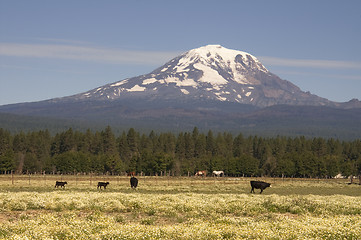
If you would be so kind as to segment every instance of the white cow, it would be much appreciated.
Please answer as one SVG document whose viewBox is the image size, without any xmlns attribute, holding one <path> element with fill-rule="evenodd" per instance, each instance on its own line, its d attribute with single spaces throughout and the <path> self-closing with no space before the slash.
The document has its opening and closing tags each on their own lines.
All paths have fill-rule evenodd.
<svg viewBox="0 0 361 240">
<path fill-rule="evenodd" d="M 224 171 L 214 171 L 213 170 L 212 175 L 218 177 L 223 177 L 224 175 Z"/>
</svg>

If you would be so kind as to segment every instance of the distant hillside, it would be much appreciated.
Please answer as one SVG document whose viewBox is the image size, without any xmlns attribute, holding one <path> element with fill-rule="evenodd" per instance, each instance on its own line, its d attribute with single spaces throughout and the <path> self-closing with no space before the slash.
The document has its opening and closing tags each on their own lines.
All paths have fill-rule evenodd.
<svg viewBox="0 0 361 240">
<path fill-rule="evenodd" d="M 4 113 L 0 113 L 0 127 L 9 131 L 13 133 L 17 133 L 21 131 L 26 132 L 43 130 L 48 129 L 52 135 L 53 134 L 64 131 L 72 127 L 75 130 L 85 131 L 88 128 L 97 128 L 97 125 L 87 122 L 76 120 L 59 119 L 46 117 L 41 117 L 27 116 L 12 114 Z"/>
<path fill-rule="evenodd" d="M 275 136 L 279 135 L 286 136 L 300 136 L 313 137 L 336 138 L 344 140 L 361 139 L 361 109 L 336 109 L 325 107 L 318 107 L 304 106 L 292 107 L 285 105 L 274 106 L 253 111 L 238 113 L 230 111 L 233 106 L 221 111 L 221 107 L 214 105 L 211 113 L 208 108 L 205 114 L 200 109 L 196 115 L 193 110 L 169 108 L 167 112 L 159 111 L 152 111 L 152 114 L 146 114 L 140 110 L 134 112 L 125 110 L 119 114 L 118 118 L 105 118 L 102 120 L 99 118 L 86 120 L 72 119 L 74 120 L 44 117 L 34 117 L 0 113 L 0 127 L 11 131 L 12 132 L 42 130 L 47 129 L 52 133 L 61 132 L 71 127 L 75 130 L 85 131 L 89 128 L 93 130 L 100 130 L 109 124 L 117 135 L 132 127 L 142 132 L 147 133 L 152 130 L 160 132 L 169 131 L 175 133 L 185 131 L 190 131 L 196 126 L 203 132 L 210 130 L 217 132 L 229 131 L 234 134 L 243 133 L 244 135 Z M 145 114 L 141 119 L 138 114 Z M 105 113 L 101 112 L 99 117 Z"/>
</svg>

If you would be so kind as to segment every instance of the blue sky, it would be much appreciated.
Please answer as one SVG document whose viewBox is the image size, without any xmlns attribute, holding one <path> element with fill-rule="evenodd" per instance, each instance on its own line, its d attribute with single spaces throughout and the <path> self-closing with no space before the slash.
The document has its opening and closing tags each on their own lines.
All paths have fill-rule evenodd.
<svg viewBox="0 0 361 240">
<path fill-rule="evenodd" d="M 272 72 L 284 79 L 291 81 L 303 90 L 334 101 L 343 102 L 355 98 L 361 99 L 361 0 L 276 1 L 240 1 L 187 0 L 179 1 L 144 0 L 124 1 L 119 0 L 95 1 L 81 1 L 0 0 L 0 105 L 23 102 L 28 102 L 72 95 L 127 78 L 148 73 L 174 57 L 191 49 L 210 44 L 219 44 L 227 48 L 245 51 L 255 56 Z"/>
</svg>

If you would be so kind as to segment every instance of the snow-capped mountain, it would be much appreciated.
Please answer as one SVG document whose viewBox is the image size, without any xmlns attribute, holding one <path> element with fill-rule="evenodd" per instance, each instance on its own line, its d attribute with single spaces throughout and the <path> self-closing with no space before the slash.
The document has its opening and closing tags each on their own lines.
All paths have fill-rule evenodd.
<svg viewBox="0 0 361 240">
<path fill-rule="evenodd" d="M 86 92 L 71 96 L 30 103 L 24 103 L 0 106 L 0 125 L 15 125 L 15 129 L 23 129 L 23 115 L 45 118 L 44 122 L 48 122 L 52 119 L 62 119 L 98 125 L 111 125 L 116 128 L 133 127 L 144 129 L 173 130 L 189 130 L 196 126 L 204 130 L 210 129 L 215 130 L 240 131 L 256 134 L 288 134 L 313 136 L 317 135 L 348 138 L 359 138 L 361 134 L 361 102 L 355 99 L 345 103 L 336 103 L 300 90 L 297 86 L 288 81 L 282 79 L 267 70 L 257 58 L 245 52 L 227 49 L 218 45 L 210 45 L 191 50 L 171 60 L 151 73 L 108 84 Z M 13 114 L 21 115 L 16 121 Z M 1 115 L 5 113 L 6 120 L 2 120 Z"/>
<path fill-rule="evenodd" d="M 326 99 L 321 98 L 302 91 L 296 86 L 289 82 L 281 79 L 267 70 L 257 58 L 248 53 L 240 51 L 228 49 L 218 45 L 208 45 L 187 52 L 171 60 L 159 68 L 148 74 L 123 80 L 94 89 L 85 93 L 79 94 L 73 97 L 77 99 L 108 100 L 113 100 L 129 98 L 134 96 L 138 98 L 154 99 L 193 99 L 216 100 L 224 102 L 234 102 L 246 104 L 250 104 L 261 107 L 269 106 L 279 104 L 302 105 L 335 105 Z"/>
</svg>

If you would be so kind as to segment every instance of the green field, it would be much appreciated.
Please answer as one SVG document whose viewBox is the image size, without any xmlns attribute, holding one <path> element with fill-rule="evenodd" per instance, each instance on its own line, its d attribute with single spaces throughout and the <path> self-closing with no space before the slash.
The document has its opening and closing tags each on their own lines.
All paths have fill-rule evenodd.
<svg viewBox="0 0 361 240">
<path fill-rule="evenodd" d="M 272 183 L 272 188 L 267 188 L 262 195 L 257 189 L 255 194 L 250 194 L 249 178 L 147 177 L 139 177 L 139 186 L 137 190 L 130 189 L 128 177 L 92 176 L 63 176 L 41 175 L 22 176 L 0 175 L 0 239 L 361 239 L 361 185 L 348 185 L 346 180 L 288 179 L 258 178 Z M 97 181 L 108 181 L 111 183 L 105 191 L 96 189 Z M 68 181 L 65 189 L 54 189 L 55 180 Z"/>
</svg>

